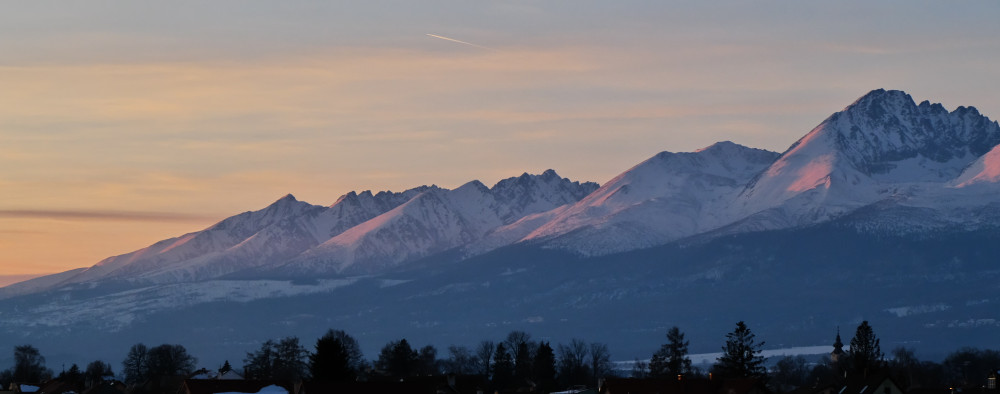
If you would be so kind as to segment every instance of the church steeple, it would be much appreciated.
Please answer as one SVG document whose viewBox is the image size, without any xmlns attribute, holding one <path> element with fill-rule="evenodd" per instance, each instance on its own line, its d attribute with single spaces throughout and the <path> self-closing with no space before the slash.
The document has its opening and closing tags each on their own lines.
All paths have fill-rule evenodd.
<svg viewBox="0 0 1000 394">
<path fill-rule="evenodd" d="M 831 361 L 834 363 L 838 363 L 844 354 L 843 348 L 843 344 L 840 336 L 839 327 L 838 325 L 837 332 L 835 341 L 833 345 L 834 349 L 831 355 Z"/>
</svg>

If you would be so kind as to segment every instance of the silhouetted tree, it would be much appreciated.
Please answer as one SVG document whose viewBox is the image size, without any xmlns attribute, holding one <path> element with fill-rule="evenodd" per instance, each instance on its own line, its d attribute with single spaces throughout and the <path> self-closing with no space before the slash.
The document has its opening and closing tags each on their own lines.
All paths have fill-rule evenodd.
<svg viewBox="0 0 1000 394">
<path fill-rule="evenodd" d="M 149 377 L 147 362 L 148 362 L 148 350 L 146 346 L 140 342 L 131 347 L 126 357 L 122 363 L 123 368 L 122 372 L 125 383 L 130 386 L 141 384 L 146 381 Z"/>
<path fill-rule="evenodd" d="M 897 347 L 890 352 L 891 358 L 886 365 L 893 380 L 899 385 L 901 389 L 906 390 L 911 387 L 917 380 L 917 375 L 920 365 L 920 361 L 916 358 L 914 350 L 903 347 Z"/>
<path fill-rule="evenodd" d="M 591 380 L 593 387 L 597 387 L 599 380 L 604 377 L 612 371 L 612 368 L 610 360 L 610 354 L 606 344 L 594 342 L 590 344 L 589 351 L 589 365 L 592 376 Z"/>
<path fill-rule="evenodd" d="M 658 351 L 653 355 L 649 363 L 649 374 L 656 377 L 671 377 L 682 374 L 687 374 L 691 372 L 691 361 L 688 357 L 688 348 L 689 342 L 684 339 L 684 335 L 680 330 L 675 326 L 668 330 L 667 337 L 668 342 L 662 345 Z"/>
<path fill-rule="evenodd" d="M 514 358 L 514 380 L 519 385 L 523 385 L 527 381 L 532 379 L 533 363 L 533 354 L 535 351 L 531 349 L 533 346 L 527 342 L 522 342 L 518 344 L 518 350 L 513 354 Z"/>
<path fill-rule="evenodd" d="M 990 371 L 995 371 L 1000 365 L 1000 352 L 993 350 L 982 350 L 973 348 L 965 347 L 948 355 L 943 362 L 943 367 L 946 374 L 946 379 L 955 386 L 962 387 L 974 387 L 981 386 Z"/>
<path fill-rule="evenodd" d="M 770 374 L 769 382 L 776 392 L 787 392 L 806 384 L 806 379 L 810 373 L 807 360 L 802 356 L 786 356 L 778 360 Z"/>
<path fill-rule="evenodd" d="M 272 367 L 274 363 L 276 342 L 268 338 L 256 352 L 248 352 L 246 358 L 243 360 L 244 364 L 244 377 L 247 379 L 270 379 L 273 374 Z"/>
<path fill-rule="evenodd" d="M 577 339 L 572 339 L 568 345 L 558 344 L 559 381 L 563 386 L 586 385 L 591 375 L 587 364 L 588 346 L 583 340 Z"/>
<path fill-rule="evenodd" d="M 114 373 L 110 364 L 99 360 L 95 360 L 88 364 L 84 373 L 85 383 L 86 389 L 98 385 L 106 379 L 114 377 Z"/>
<path fill-rule="evenodd" d="M 857 373 L 867 376 L 871 373 L 877 372 L 881 368 L 884 356 L 880 349 L 880 341 L 867 321 L 863 321 L 857 328 L 856 332 L 850 343 L 850 348 L 848 355 L 852 369 Z"/>
<path fill-rule="evenodd" d="M 496 350 L 494 355 L 493 374 L 492 381 L 494 389 L 503 390 L 509 388 L 513 380 L 514 374 L 514 364 L 512 354 L 508 352 L 504 342 L 496 344 Z"/>
<path fill-rule="evenodd" d="M 228 360 L 225 360 L 224 364 L 220 367 L 218 371 L 219 375 L 223 375 L 233 370 Z"/>
<path fill-rule="evenodd" d="M 68 370 L 62 372 L 58 375 L 58 379 L 71 387 L 78 392 L 83 390 L 85 378 L 78 365 L 74 363 Z"/>
<path fill-rule="evenodd" d="M 416 367 L 416 374 L 425 376 L 436 375 L 440 373 L 440 366 L 437 357 L 437 349 L 431 345 L 426 345 L 419 350 L 418 353 Z"/>
<path fill-rule="evenodd" d="M 548 342 L 541 342 L 538 346 L 532 364 L 533 369 L 532 380 L 536 382 L 539 391 L 544 392 L 549 392 L 553 391 L 557 388 L 556 381 L 556 360 L 554 351 Z"/>
<path fill-rule="evenodd" d="M 45 366 L 45 359 L 40 353 L 38 349 L 30 345 L 15 346 L 14 353 L 14 367 L 12 373 L 13 380 L 17 382 L 21 382 L 40 383 L 51 376 L 51 372 Z"/>
<path fill-rule="evenodd" d="M 713 367 L 713 373 L 721 377 L 730 378 L 751 378 L 766 379 L 766 369 L 763 364 L 764 358 L 760 355 L 764 342 L 756 342 L 755 336 L 743 321 L 739 321 L 733 332 L 728 333 L 722 356 L 717 359 L 717 363 Z"/>
<path fill-rule="evenodd" d="M 470 375 L 483 372 L 479 369 L 477 357 L 467 348 L 463 346 L 457 346 L 453 345 L 448 347 L 449 357 L 444 363 L 444 369 L 446 373 L 460 375 Z"/>
<path fill-rule="evenodd" d="M 132 392 L 147 392 L 157 393 L 178 391 L 183 380 L 178 378 L 189 376 L 195 368 L 196 359 L 188 353 L 182 345 L 174 344 L 164 344 L 148 349 L 145 354 L 145 375 L 147 379 L 142 384 L 141 389 L 137 389 Z"/>
<path fill-rule="evenodd" d="M 246 378 L 251 379 L 299 380 L 307 377 L 308 367 L 306 360 L 308 353 L 306 349 L 300 345 L 297 337 L 286 337 L 277 342 L 270 340 L 265 341 L 256 352 L 248 353 L 244 361 L 244 372 Z"/>
<path fill-rule="evenodd" d="M 496 348 L 496 345 L 493 341 L 485 340 L 480 342 L 476 348 L 477 361 L 481 372 L 484 376 L 489 377 L 491 376 L 493 359 Z"/>
<path fill-rule="evenodd" d="M 844 377 L 844 373 L 841 367 L 844 362 L 835 362 L 828 358 L 824 358 L 819 361 L 821 362 L 816 363 L 809 369 L 804 381 L 807 384 L 814 386 L 818 384 L 831 384 L 842 381 Z"/>
<path fill-rule="evenodd" d="M 509 332 L 504 341 L 506 349 L 512 354 L 512 358 L 515 360 L 525 355 L 520 354 L 520 349 L 522 349 L 522 345 L 529 345 L 531 342 L 531 335 L 524 331 L 516 330 Z M 530 345 L 526 348 L 530 351 Z"/>
<path fill-rule="evenodd" d="M 12 369 L 8 368 L 0 372 L 0 389 L 4 389 L 8 388 L 13 381 L 13 373 Z"/>
<path fill-rule="evenodd" d="M 391 341 L 383 347 L 375 364 L 376 368 L 388 376 L 398 378 L 413 376 L 417 373 L 418 353 L 412 349 L 406 339 L 398 341 Z"/>
<path fill-rule="evenodd" d="M 511 354 L 514 364 L 514 379 L 518 384 L 522 384 L 527 380 L 531 378 L 531 366 L 535 345 L 531 340 L 531 335 L 524 331 L 515 330 L 508 333 L 504 343 L 506 348 Z"/>
<path fill-rule="evenodd" d="M 340 330 L 329 330 L 326 334 L 317 340 L 315 347 L 315 353 L 309 356 L 311 377 L 315 380 L 328 381 L 348 381 L 355 380 L 363 362 L 363 357 L 357 342 L 353 337 Z"/>
<path fill-rule="evenodd" d="M 278 342 L 276 350 L 276 356 L 274 374 L 274 379 L 298 381 L 309 377 L 307 360 L 309 353 L 305 347 L 301 345 L 297 337 L 292 336 L 284 338 Z"/>
<path fill-rule="evenodd" d="M 147 355 L 147 368 L 150 377 L 163 377 L 182 376 L 189 375 L 195 368 L 196 358 L 188 354 L 186 350 L 182 345 L 174 344 L 164 344 L 149 349 Z"/>
<path fill-rule="evenodd" d="M 640 379 L 644 379 L 650 377 L 650 373 L 649 364 L 645 362 L 638 359 L 635 359 L 631 370 L 629 374 L 630 378 Z"/>
</svg>

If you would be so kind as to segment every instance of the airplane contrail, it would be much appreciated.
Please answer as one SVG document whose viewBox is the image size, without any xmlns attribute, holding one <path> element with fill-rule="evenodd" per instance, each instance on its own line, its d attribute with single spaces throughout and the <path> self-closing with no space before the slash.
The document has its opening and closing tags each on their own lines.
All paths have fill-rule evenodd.
<svg viewBox="0 0 1000 394">
<path fill-rule="evenodd" d="M 471 43 L 451 38 L 433 34 L 427 34 L 427 36 L 454 42 L 463 44 L 491 51 L 497 52 L 498 50 L 491 48 Z"/>
</svg>

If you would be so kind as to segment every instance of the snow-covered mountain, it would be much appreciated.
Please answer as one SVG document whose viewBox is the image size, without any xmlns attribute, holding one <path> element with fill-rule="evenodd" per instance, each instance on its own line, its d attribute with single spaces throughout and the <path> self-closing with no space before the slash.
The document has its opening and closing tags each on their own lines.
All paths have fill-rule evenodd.
<svg viewBox="0 0 1000 394">
<path fill-rule="evenodd" d="M 577 201 L 597 188 L 598 184 L 574 182 L 560 177 L 551 169 L 540 175 L 525 174 L 501 181 L 491 189 L 474 180 L 454 190 L 423 186 L 400 192 L 351 192 L 340 197 L 329 208 L 298 201 L 290 193 L 263 209 L 233 216 L 203 230 L 164 240 L 134 252 L 108 258 L 88 268 L 45 277 L 0 291 L 1 298 L 67 286 L 113 281 L 141 284 L 161 284 L 200 281 L 252 270 L 266 272 L 275 268 L 303 270 L 306 265 L 311 272 L 337 273 L 358 262 L 366 264 L 356 267 L 355 272 L 369 272 L 419 258 L 479 239 L 489 231 L 525 216 Z"/>
<path fill-rule="evenodd" d="M 118 280 L 136 282 L 163 283 L 204 280 L 289 259 L 356 225 L 394 208 L 431 187 L 424 186 L 399 193 L 381 192 L 375 195 L 368 191 L 359 194 L 352 192 L 342 196 L 330 207 L 317 206 L 296 200 L 290 193 L 261 210 L 243 213 L 226 219 L 204 230 L 169 239 L 131 253 L 106 259 L 61 284 L 84 283 L 105 280 Z"/>
<path fill-rule="evenodd" d="M 574 338 L 582 331 L 639 353 L 624 353 L 624 359 L 648 353 L 644 346 L 662 340 L 662 330 L 673 325 L 689 326 L 698 341 L 712 341 L 745 315 L 762 322 L 761 334 L 778 333 L 786 340 L 815 345 L 814 331 L 878 318 L 900 342 L 942 347 L 974 344 L 1000 332 L 995 259 L 1000 245 L 1000 126 L 969 106 L 947 111 L 940 104 L 916 103 L 904 92 L 875 90 L 833 115 L 780 154 L 723 141 L 695 152 L 662 152 L 621 173 L 601 186 L 562 179 L 553 171 L 504 179 L 491 188 L 475 180 L 453 190 L 427 185 L 399 193 L 348 192 L 330 206 L 309 205 L 289 195 L 260 210 L 236 215 L 209 227 L 80 269 L 0 288 L 0 330 L 7 341 L 42 343 L 92 356 L 119 357 L 131 339 L 189 342 L 225 354 L 244 354 L 252 341 L 288 335 L 318 335 L 331 326 L 353 330 L 373 349 L 403 335 L 469 344 L 521 327 L 545 337 Z M 648 305 L 661 305 L 663 313 L 649 314 Z M 83 343 L 77 337 L 100 338 Z"/>
<path fill-rule="evenodd" d="M 522 225 L 536 227 L 521 239 L 527 241 L 549 241 L 551 246 L 573 250 L 591 255 L 613 253 L 657 245 L 717 228 L 735 220 L 727 207 L 748 181 L 777 158 L 778 153 L 745 147 L 728 141 L 718 143 L 695 152 L 683 153 L 662 152 L 619 175 L 579 202 L 556 214 L 546 223 L 525 221 Z M 524 228 L 512 228 L 504 230 L 525 232 Z"/>
<path fill-rule="evenodd" d="M 874 90 L 830 117 L 780 154 L 723 141 L 695 152 L 661 152 L 603 184 L 572 182 L 550 170 L 538 175 L 525 174 L 500 181 L 491 188 L 475 180 L 453 190 L 428 185 L 398 193 L 347 193 L 329 207 L 308 204 L 288 195 L 262 210 L 235 215 L 207 229 L 160 242 L 135 252 L 110 258 L 80 272 L 67 273 L 4 290 L 10 295 L 70 285 L 112 280 L 134 283 L 174 283 L 218 278 L 233 274 L 266 276 L 278 272 L 300 276 L 374 274 L 402 268 L 407 263 L 455 250 L 460 260 L 514 244 L 531 244 L 593 256 L 652 247 L 685 238 L 810 226 L 858 212 L 866 212 L 865 227 L 882 228 L 930 229 L 961 226 L 981 227 L 1000 219 L 1000 165 L 1000 126 L 969 106 L 947 111 L 941 104 L 916 103 L 905 92 Z M 905 217 L 919 211 L 921 226 Z"/>
<path fill-rule="evenodd" d="M 423 193 L 392 210 L 348 230 L 281 266 L 282 271 L 303 272 L 372 273 L 381 271 L 407 261 L 411 261 L 478 241 L 499 227 L 510 224 L 528 215 L 545 212 L 577 201 L 597 189 L 597 184 L 573 182 L 559 176 L 551 169 L 538 176 L 525 175 L 500 181 L 491 189 L 477 181 L 469 182 L 454 190 L 434 189 Z"/>
<path fill-rule="evenodd" d="M 878 89 L 869 93 L 841 111 L 834 114 L 790 147 L 781 157 L 749 183 L 734 203 L 746 219 L 741 225 L 744 230 L 789 227 L 823 222 L 868 205 L 887 200 L 924 205 L 929 201 L 934 205 L 957 201 L 967 204 L 984 204 L 990 202 L 972 198 L 954 185 L 955 181 L 967 168 L 1000 142 L 1000 126 L 971 107 L 960 107 L 949 113 L 943 106 L 925 101 L 918 105 L 904 92 Z"/>
</svg>

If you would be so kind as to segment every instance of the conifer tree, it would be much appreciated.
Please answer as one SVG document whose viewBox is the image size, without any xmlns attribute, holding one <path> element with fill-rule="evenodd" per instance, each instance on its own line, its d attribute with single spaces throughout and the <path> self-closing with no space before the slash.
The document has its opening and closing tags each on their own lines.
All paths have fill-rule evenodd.
<svg viewBox="0 0 1000 394">
<path fill-rule="evenodd" d="M 857 327 L 855 335 L 850 342 L 849 358 L 853 369 L 858 373 L 866 376 L 877 371 L 881 366 L 884 356 L 880 349 L 880 341 L 876 336 L 868 321 L 864 321 Z"/>
<path fill-rule="evenodd" d="M 405 338 L 398 341 L 392 341 L 388 343 L 383 347 L 375 364 L 376 368 L 392 377 L 399 378 L 414 376 L 417 372 L 419 355 L 409 344 Z"/>
<path fill-rule="evenodd" d="M 556 390 L 556 365 L 555 352 L 549 343 L 542 341 L 539 345 L 532 363 L 533 370 L 532 379 L 537 384 L 538 388 L 541 392 L 548 392 Z"/>
<path fill-rule="evenodd" d="M 494 358 L 495 360 L 493 366 L 493 378 L 492 380 L 494 388 L 502 390 L 508 387 L 513 379 L 514 367 L 513 357 L 511 353 L 508 352 L 503 342 L 497 344 Z"/>
<path fill-rule="evenodd" d="M 359 345 L 355 339 L 341 330 L 331 330 L 316 341 L 314 353 L 309 356 L 309 370 L 313 380 L 328 381 L 349 381 L 355 379 L 360 365 L 363 361 Z"/>
<path fill-rule="evenodd" d="M 652 357 L 649 364 L 649 373 L 654 376 L 659 377 L 672 377 L 678 375 L 691 373 L 691 361 L 688 357 L 688 350 L 689 342 L 685 340 L 684 334 L 675 326 L 668 330 L 667 337 L 668 342 L 661 347 Z"/>
<path fill-rule="evenodd" d="M 766 377 L 766 369 L 763 364 L 764 359 L 760 354 L 764 342 L 756 342 L 755 336 L 743 321 L 739 321 L 734 331 L 726 335 L 727 339 L 723 351 L 723 355 L 719 357 L 713 371 L 722 377 L 731 378 L 757 378 L 762 379 Z"/>
<path fill-rule="evenodd" d="M 221 375 L 225 374 L 233 370 L 228 360 L 225 360 L 224 364 L 219 368 L 218 373 Z"/>
</svg>

